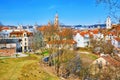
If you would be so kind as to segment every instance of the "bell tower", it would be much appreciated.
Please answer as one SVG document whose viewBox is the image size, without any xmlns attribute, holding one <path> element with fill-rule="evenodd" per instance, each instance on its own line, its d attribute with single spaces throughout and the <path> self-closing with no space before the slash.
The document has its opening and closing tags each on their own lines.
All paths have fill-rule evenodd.
<svg viewBox="0 0 120 80">
<path fill-rule="evenodd" d="M 59 22 L 58 18 L 59 18 L 57 13 L 56 13 L 54 22 L 54 26 L 58 27 L 59 26 Z"/>
<path fill-rule="evenodd" d="M 108 16 L 106 20 L 106 28 L 109 29 L 110 29 L 112 25 L 111 20 L 112 19 Z"/>
</svg>

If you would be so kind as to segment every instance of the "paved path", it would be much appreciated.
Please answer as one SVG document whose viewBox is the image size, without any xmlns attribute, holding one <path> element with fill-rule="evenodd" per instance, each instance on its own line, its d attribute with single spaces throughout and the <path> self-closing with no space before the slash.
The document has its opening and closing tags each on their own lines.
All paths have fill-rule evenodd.
<svg viewBox="0 0 120 80">
<path fill-rule="evenodd" d="M 12 58 L 16 58 L 16 54 L 18 54 L 17 58 L 18 57 L 27 57 L 29 55 L 21 53 L 17 53 L 13 56 L 12 57 Z"/>
<path fill-rule="evenodd" d="M 90 52 L 84 51 L 76 51 L 76 53 L 88 54 L 90 54 Z"/>
</svg>

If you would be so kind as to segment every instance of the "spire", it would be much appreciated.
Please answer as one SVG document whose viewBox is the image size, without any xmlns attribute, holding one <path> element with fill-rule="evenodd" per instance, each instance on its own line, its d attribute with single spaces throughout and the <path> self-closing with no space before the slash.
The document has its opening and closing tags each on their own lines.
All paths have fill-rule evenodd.
<svg viewBox="0 0 120 80">
<path fill-rule="evenodd" d="M 51 26 L 50 19 L 48 22 L 48 26 Z"/>
<path fill-rule="evenodd" d="M 56 10 L 56 14 L 55 17 L 58 18 L 58 14 Z"/>
<path fill-rule="evenodd" d="M 34 31 L 36 31 L 36 29 L 38 26 L 37 22 L 36 21 L 33 27 Z"/>
</svg>

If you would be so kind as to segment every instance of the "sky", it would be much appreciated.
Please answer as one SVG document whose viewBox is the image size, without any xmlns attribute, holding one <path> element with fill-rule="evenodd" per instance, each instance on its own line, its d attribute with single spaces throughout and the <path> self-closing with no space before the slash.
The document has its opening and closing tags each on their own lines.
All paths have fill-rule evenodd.
<svg viewBox="0 0 120 80">
<path fill-rule="evenodd" d="M 34 25 L 36 23 L 40 25 L 44 25 L 48 23 L 49 19 L 52 23 L 54 20 L 55 15 L 57 12 L 59 16 L 59 20 L 60 24 L 72 25 L 76 25 L 80 24 L 84 25 L 88 25 L 100 23 L 105 23 L 105 21 L 108 15 L 108 10 L 103 6 L 105 5 L 97 5 L 95 0 L 0 0 L 0 22 L 5 25 L 16 25 L 20 24 L 25 25 Z"/>
</svg>

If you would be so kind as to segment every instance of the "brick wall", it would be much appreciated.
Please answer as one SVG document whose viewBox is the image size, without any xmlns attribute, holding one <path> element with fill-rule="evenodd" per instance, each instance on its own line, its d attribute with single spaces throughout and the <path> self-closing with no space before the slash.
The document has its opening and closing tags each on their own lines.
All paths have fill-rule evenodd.
<svg viewBox="0 0 120 80">
<path fill-rule="evenodd" d="M 0 56 L 11 56 L 15 54 L 16 53 L 16 49 L 14 48 L 7 48 L 3 49 L 0 49 Z"/>
</svg>

